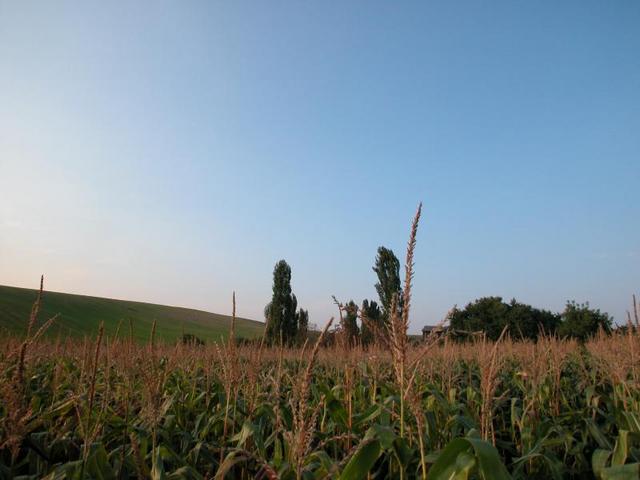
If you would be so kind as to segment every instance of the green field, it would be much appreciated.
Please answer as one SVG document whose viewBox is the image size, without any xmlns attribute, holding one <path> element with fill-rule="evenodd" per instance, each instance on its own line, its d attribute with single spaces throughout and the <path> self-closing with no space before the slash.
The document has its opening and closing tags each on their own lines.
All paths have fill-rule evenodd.
<svg viewBox="0 0 640 480">
<path fill-rule="evenodd" d="M 106 335 L 114 335 L 121 321 L 120 336 L 129 336 L 131 331 L 135 339 L 142 341 L 149 339 L 153 321 L 157 321 L 156 337 L 168 341 L 173 341 L 185 333 L 192 334 L 204 340 L 218 340 L 228 334 L 231 317 L 224 315 L 186 308 L 63 293 L 44 291 L 38 324 L 59 313 L 56 323 L 46 332 L 48 336 L 66 335 L 74 337 L 92 336 L 97 333 L 100 322 L 104 322 Z M 31 308 L 37 296 L 37 290 L 5 286 L 0 286 L 0 334 L 10 333 L 15 334 L 25 332 Z M 262 335 L 264 323 L 238 317 L 236 324 L 236 337 L 253 338 Z"/>
</svg>

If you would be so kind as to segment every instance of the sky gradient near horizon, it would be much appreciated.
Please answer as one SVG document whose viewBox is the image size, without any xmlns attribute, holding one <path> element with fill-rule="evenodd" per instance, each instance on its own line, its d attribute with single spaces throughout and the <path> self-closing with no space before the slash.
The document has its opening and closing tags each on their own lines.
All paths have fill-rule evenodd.
<svg viewBox="0 0 640 480">
<path fill-rule="evenodd" d="M 439 321 L 450 307 L 487 295 L 500 295 L 559 312 L 567 300 L 587 301 L 623 322 L 633 292 L 640 292 L 640 3 L 636 1 L 356 2 L 0 2 L 0 284 L 35 287 L 44 272 L 47 289 L 230 312 L 232 290 L 237 292 L 239 316 L 260 319 L 270 295 L 273 264 L 283 257 L 292 265 L 294 291 L 316 325 L 336 314 L 331 294 L 344 301 L 376 298 L 372 266 L 378 245 L 389 246 L 402 260 L 412 217 L 419 200 L 425 204 L 418 238 L 412 331 Z"/>
</svg>

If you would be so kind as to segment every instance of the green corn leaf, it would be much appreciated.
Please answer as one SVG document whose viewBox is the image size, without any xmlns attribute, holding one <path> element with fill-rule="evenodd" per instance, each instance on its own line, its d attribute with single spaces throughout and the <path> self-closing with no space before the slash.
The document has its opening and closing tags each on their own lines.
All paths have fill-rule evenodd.
<svg viewBox="0 0 640 480">
<path fill-rule="evenodd" d="M 357 480 L 365 478 L 367 474 L 373 466 L 380 455 L 381 451 L 381 446 L 379 440 L 371 440 L 361 444 L 339 477 L 339 480 Z"/>
<path fill-rule="evenodd" d="M 242 448 L 245 444 L 248 439 L 254 434 L 255 430 L 255 426 L 248 420 L 246 420 L 243 425 L 242 429 L 230 440 L 233 442 L 237 442 L 236 445 L 237 448 Z"/>
<path fill-rule="evenodd" d="M 372 421 L 380 415 L 382 410 L 379 405 L 371 405 L 370 407 L 360 414 L 355 416 L 354 417 L 353 427 L 356 428 L 362 425 Z"/>
<path fill-rule="evenodd" d="M 473 447 L 478 463 L 480 474 L 484 479 L 499 480 L 511 478 L 505 467 L 501 461 L 499 454 L 495 447 L 489 443 L 480 439 L 468 438 L 467 440 Z"/>
<path fill-rule="evenodd" d="M 624 465 L 626 461 L 628 453 L 628 440 L 629 432 L 626 430 L 620 430 L 618 437 L 615 444 L 611 461 L 611 466 L 617 466 Z"/>
<path fill-rule="evenodd" d="M 626 420 L 628 424 L 628 429 L 636 434 L 640 434 L 640 418 L 638 414 L 633 412 L 622 412 L 622 413 Z"/>
<path fill-rule="evenodd" d="M 215 475 L 214 480 L 223 480 L 226 474 L 230 471 L 233 466 L 237 464 L 248 460 L 247 456 L 240 454 L 235 453 L 237 452 L 231 452 L 225 458 Z"/>
<path fill-rule="evenodd" d="M 591 435 L 598 444 L 601 449 L 612 450 L 611 444 L 592 419 L 588 417 L 585 422 Z"/>
<path fill-rule="evenodd" d="M 476 465 L 476 460 L 474 456 L 469 453 L 463 452 L 457 456 L 456 461 L 456 470 L 457 474 L 454 478 L 457 480 L 464 480 L 468 478 L 471 472 Z"/>
<path fill-rule="evenodd" d="M 163 461 L 161 455 L 160 448 L 157 448 L 153 458 L 153 463 L 152 467 L 151 476 L 152 480 L 165 480 L 166 478 Z"/>
<path fill-rule="evenodd" d="M 311 454 L 308 458 L 307 463 L 315 462 L 317 464 L 317 468 L 314 472 L 316 478 L 323 478 L 329 474 L 333 470 L 335 463 L 329 456 L 326 452 L 320 450 Z"/>
<path fill-rule="evenodd" d="M 185 466 L 176 470 L 167 476 L 167 480 L 201 480 L 203 477 L 195 470 L 191 467 Z"/>
<path fill-rule="evenodd" d="M 82 460 L 77 461 L 69 462 L 56 468 L 53 472 L 43 478 L 43 480 L 72 480 L 81 479 L 82 466 Z M 7 480 L 14 478 L 16 480 L 20 477 L 15 477 L 7 476 Z"/>
<path fill-rule="evenodd" d="M 429 472 L 429 480 L 437 480 L 466 479 L 470 477 L 472 471 L 476 471 L 483 480 L 507 480 L 511 478 L 501 461 L 498 452 L 492 444 L 477 438 L 459 438 L 451 441 L 441 453 Z M 467 455 L 473 456 L 476 465 L 471 465 Z M 459 456 L 462 457 L 458 463 Z"/>
<path fill-rule="evenodd" d="M 278 468 L 279 468 L 284 458 L 283 447 L 279 437 L 275 437 L 274 451 L 274 455 L 273 459 L 274 465 Z"/>
<path fill-rule="evenodd" d="M 347 426 L 348 422 L 348 414 L 346 409 L 340 400 L 334 399 L 327 403 L 327 408 L 332 419 L 338 424 L 342 426 Z"/>
<path fill-rule="evenodd" d="M 592 467 L 594 474 L 598 479 L 602 478 L 602 472 L 607 466 L 609 458 L 611 455 L 611 451 L 602 449 L 596 449 L 593 454 L 592 459 Z"/>
<path fill-rule="evenodd" d="M 635 463 L 623 465 L 610 467 L 602 470 L 601 476 L 602 480 L 636 480 L 640 479 L 640 463 Z"/>
<path fill-rule="evenodd" d="M 92 451 L 89 457 L 85 468 L 92 478 L 95 478 L 101 480 L 115 480 L 116 476 L 114 471 L 108 461 L 108 457 L 105 449 L 103 445 L 94 444 L 92 447 Z"/>
<path fill-rule="evenodd" d="M 402 466 L 406 468 L 411 460 L 412 456 L 412 451 L 407 442 L 405 438 L 396 438 L 393 444 L 393 450 L 397 459 Z"/>
<path fill-rule="evenodd" d="M 460 454 L 468 454 L 470 447 L 469 443 L 464 439 L 453 439 L 439 455 L 436 461 L 429 471 L 429 480 L 450 480 L 457 477 L 458 469 L 457 459 Z"/>
<path fill-rule="evenodd" d="M 392 428 L 385 426 L 376 424 L 371 427 L 367 432 L 363 440 L 365 441 L 375 439 L 379 440 L 380 443 L 383 450 L 388 450 L 392 448 L 394 442 L 397 437 L 395 433 Z"/>
</svg>

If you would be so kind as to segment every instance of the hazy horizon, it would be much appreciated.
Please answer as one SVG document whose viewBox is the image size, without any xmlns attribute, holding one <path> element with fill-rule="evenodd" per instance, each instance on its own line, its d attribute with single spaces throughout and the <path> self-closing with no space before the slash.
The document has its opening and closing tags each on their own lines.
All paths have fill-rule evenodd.
<svg viewBox="0 0 640 480">
<path fill-rule="evenodd" d="M 637 200 L 640 165 L 640 2 L 567 2 L 413 3 L 356 2 L 314 5 L 283 2 L 266 4 L 141 2 L 137 3 L 0 2 L 0 275 L 0 284 L 36 289 L 42 273 L 48 290 L 172 305 L 230 314 L 232 290 L 237 292 L 238 316 L 263 321 L 263 306 L 270 300 L 273 265 L 283 257 L 291 266 L 299 306 L 310 310 L 310 322 L 320 325 L 337 314 L 331 295 L 343 301 L 377 299 L 373 266 L 378 245 L 392 248 L 402 263 L 411 220 L 419 201 L 425 203 L 418 238 L 411 332 L 440 321 L 449 308 L 492 294 L 560 312 L 567 300 L 586 301 L 623 322 L 633 293 L 640 293 L 640 204 Z"/>
</svg>

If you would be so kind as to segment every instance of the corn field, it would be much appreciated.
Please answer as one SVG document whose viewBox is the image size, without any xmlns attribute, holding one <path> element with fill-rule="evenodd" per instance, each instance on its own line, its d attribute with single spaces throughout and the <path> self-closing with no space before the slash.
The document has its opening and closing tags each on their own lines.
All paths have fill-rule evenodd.
<svg viewBox="0 0 640 480">
<path fill-rule="evenodd" d="M 18 338 L 2 339 L 0 410 L 0 477 L 5 478 L 170 478 L 337 478 L 344 479 L 367 478 L 638 478 L 640 426 L 639 336 L 630 329 L 626 335 L 600 336 L 583 345 L 547 337 L 535 343 L 513 342 L 506 336 L 497 344 L 482 340 L 457 345 L 446 340 L 406 349 L 406 377 L 401 391 L 395 355 L 386 348 L 296 348 L 238 347 L 230 342 L 214 346 L 169 345 L 152 342 L 144 346 L 119 338 L 78 341 L 35 340 L 27 345 Z"/>
</svg>

